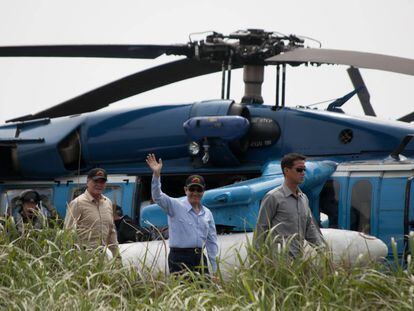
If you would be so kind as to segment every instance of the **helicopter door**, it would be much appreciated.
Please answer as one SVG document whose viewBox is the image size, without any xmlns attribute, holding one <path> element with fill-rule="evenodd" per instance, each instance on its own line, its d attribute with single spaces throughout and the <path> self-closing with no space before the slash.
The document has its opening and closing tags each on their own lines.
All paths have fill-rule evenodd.
<svg viewBox="0 0 414 311">
<path fill-rule="evenodd" d="M 340 185 L 339 181 L 330 179 L 325 184 L 319 195 L 319 206 L 320 220 L 320 224 L 322 228 L 339 228 L 339 212 L 338 214 L 339 207 L 340 189 Z"/>
<path fill-rule="evenodd" d="M 378 237 L 387 244 L 391 256 L 392 250 L 391 239 L 397 243 L 397 252 L 402 255 L 404 243 L 404 215 L 407 187 L 407 172 L 389 171 L 384 171 L 382 177 L 380 190 L 378 194 L 379 200 L 378 208 L 375 214 L 378 219 L 377 224 L 377 230 L 373 234 Z"/>
<path fill-rule="evenodd" d="M 406 230 L 405 234 L 409 235 L 411 231 L 414 231 L 414 176 L 412 176 L 407 179 L 407 185 L 405 197 L 405 207 L 407 218 L 407 223 L 405 224 L 406 228 Z"/>
<path fill-rule="evenodd" d="M 414 231 L 414 176 L 410 176 L 407 180 L 405 196 L 404 213 L 404 254 L 406 255 L 413 252 L 413 249 L 410 249 L 409 238 L 410 232 Z"/>
<path fill-rule="evenodd" d="M 406 194 L 406 204 L 408 211 L 408 221 L 407 225 L 408 229 L 407 235 L 408 234 L 412 231 L 414 231 L 414 176 L 411 176 L 407 181 L 407 188 L 410 192 Z"/>
</svg>

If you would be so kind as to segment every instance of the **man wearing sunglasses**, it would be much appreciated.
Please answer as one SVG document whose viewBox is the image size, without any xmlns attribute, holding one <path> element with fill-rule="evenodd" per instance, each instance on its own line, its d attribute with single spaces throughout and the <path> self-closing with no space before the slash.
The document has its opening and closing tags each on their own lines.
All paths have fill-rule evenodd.
<svg viewBox="0 0 414 311">
<path fill-rule="evenodd" d="M 281 161 L 281 166 L 285 179 L 282 185 L 268 192 L 263 199 L 260 208 L 256 226 L 256 242 L 263 243 L 266 238 L 270 238 L 273 243 L 280 243 L 284 241 L 290 241 L 289 253 L 295 258 L 303 248 L 304 239 L 316 246 L 324 246 L 324 241 L 320 230 L 313 218 L 309 205 L 308 197 L 300 190 L 299 185 L 304 181 L 306 168 L 305 163 L 305 156 L 297 153 L 291 153 L 284 156 Z"/>
<path fill-rule="evenodd" d="M 215 273 L 217 268 L 216 259 L 218 252 L 217 236 L 214 219 L 210 210 L 201 204 L 201 200 L 203 196 L 205 188 L 205 182 L 203 177 L 198 175 L 191 175 L 186 180 L 184 190 L 187 198 L 181 199 L 172 198 L 165 194 L 161 190 L 161 178 L 162 160 L 157 161 L 154 154 L 148 154 L 146 161 L 153 173 L 152 180 L 152 199 L 166 212 L 168 219 L 170 252 L 168 258 L 169 269 L 170 273 L 178 273 L 188 269 L 201 273 L 208 273 L 207 261 L 203 251 L 205 247 L 214 273 Z"/>
</svg>

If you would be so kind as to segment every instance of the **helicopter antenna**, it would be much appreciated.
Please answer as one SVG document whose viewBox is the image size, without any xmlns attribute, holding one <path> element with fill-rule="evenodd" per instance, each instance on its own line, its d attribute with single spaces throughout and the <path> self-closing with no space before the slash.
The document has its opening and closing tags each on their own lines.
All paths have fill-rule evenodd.
<svg viewBox="0 0 414 311">
<path fill-rule="evenodd" d="M 334 101 L 338 99 L 339 98 L 333 98 L 331 99 L 330 99 L 314 103 L 306 105 L 304 106 L 306 107 L 310 107 L 325 103 Z"/>
</svg>

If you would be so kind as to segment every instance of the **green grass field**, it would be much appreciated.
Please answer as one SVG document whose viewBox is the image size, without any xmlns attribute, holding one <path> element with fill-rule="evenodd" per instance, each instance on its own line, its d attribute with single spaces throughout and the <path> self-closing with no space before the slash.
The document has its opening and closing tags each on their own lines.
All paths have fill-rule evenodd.
<svg viewBox="0 0 414 311">
<path fill-rule="evenodd" d="M 346 265 L 333 265 L 326 254 L 319 254 L 317 259 L 304 259 L 291 260 L 285 252 L 277 253 L 267 250 L 259 250 L 249 249 L 249 259 L 240 262 L 240 267 L 235 269 L 225 278 L 219 273 L 217 281 L 213 282 L 208 277 L 189 275 L 174 277 L 161 274 L 155 277 L 148 273 L 142 273 L 130 267 L 124 267 L 116 260 L 108 261 L 101 250 L 90 252 L 75 246 L 73 234 L 59 229 L 29 230 L 21 236 L 7 223 L 2 228 L 0 234 L 0 309 L 13 310 L 90 310 L 105 309 L 202 310 L 295 310 L 299 309 L 314 310 L 375 310 L 379 309 L 394 310 L 414 310 L 414 284 L 413 265 L 410 261 L 403 269 L 397 260 L 391 264 L 372 264 L 356 267 L 350 267 Z"/>
</svg>

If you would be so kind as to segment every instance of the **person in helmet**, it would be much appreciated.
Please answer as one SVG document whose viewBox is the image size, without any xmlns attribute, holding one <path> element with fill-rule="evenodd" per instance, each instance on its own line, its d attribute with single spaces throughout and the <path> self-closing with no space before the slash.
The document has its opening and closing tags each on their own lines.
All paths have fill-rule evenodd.
<svg viewBox="0 0 414 311">
<path fill-rule="evenodd" d="M 15 212 L 13 215 L 18 231 L 22 233 L 24 229 L 25 224 L 30 224 L 32 228 L 39 229 L 43 228 L 49 224 L 49 219 L 54 219 L 58 220 L 58 215 L 55 209 L 51 205 L 47 197 L 39 194 L 37 191 L 30 189 L 22 192 L 16 199 L 14 203 L 15 207 Z M 45 207 L 42 209 L 41 207 Z"/>
<path fill-rule="evenodd" d="M 46 220 L 44 215 L 41 212 L 39 205 L 40 200 L 40 196 L 38 192 L 33 190 L 24 190 L 17 198 L 15 204 L 16 208 L 16 212 L 14 215 L 16 226 L 19 232 L 23 233 L 25 224 L 31 224 L 32 227 L 36 229 L 41 229 L 44 225 Z"/>
</svg>

